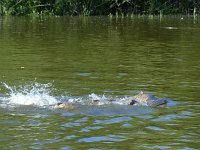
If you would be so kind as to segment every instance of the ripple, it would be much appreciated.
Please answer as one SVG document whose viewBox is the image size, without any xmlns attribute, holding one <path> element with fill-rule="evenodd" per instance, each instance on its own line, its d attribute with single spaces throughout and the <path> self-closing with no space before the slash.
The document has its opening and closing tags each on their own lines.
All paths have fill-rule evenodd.
<svg viewBox="0 0 200 150">
<path fill-rule="evenodd" d="M 77 75 L 85 77 L 90 76 L 91 76 L 91 73 L 78 73 Z"/>
<path fill-rule="evenodd" d="M 165 116 L 161 116 L 156 119 L 153 119 L 153 121 L 160 122 L 167 122 L 175 120 L 181 117 L 177 115 L 163 115 Z"/>
<path fill-rule="evenodd" d="M 90 132 L 92 130 L 96 130 L 104 128 L 105 127 L 99 126 L 92 126 L 94 127 L 89 126 L 87 127 L 86 127 L 80 130 L 82 131 L 79 132 Z"/>
<path fill-rule="evenodd" d="M 133 127 L 133 125 L 128 123 L 126 123 L 121 126 L 123 127 L 129 128 Z"/>
<path fill-rule="evenodd" d="M 196 150 L 194 148 L 186 147 L 185 147 L 180 150 Z"/>
<path fill-rule="evenodd" d="M 78 140 L 78 142 L 88 142 L 86 143 L 95 142 L 99 142 L 104 141 L 105 143 L 110 142 L 118 142 L 126 140 L 125 139 L 125 137 L 123 136 L 119 136 L 109 135 L 107 136 L 102 136 L 88 137 L 83 138 Z"/>
<path fill-rule="evenodd" d="M 40 148 L 38 149 L 41 149 L 44 145 L 48 144 L 57 143 L 61 140 L 53 139 L 48 139 L 46 140 L 39 140 L 33 143 L 31 147 L 34 149 Z"/>
<path fill-rule="evenodd" d="M 66 147 L 62 147 L 61 150 L 72 150 L 72 148 L 68 147 L 64 146 Z"/>
<path fill-rule="evenodd" d="M 142 146 L 149 149 L 170 149 L 172 147 L 168 146 Z"/>
<path fill-rule="evenodd" d="M 130 117 L 117 117 L 119 118 L 114 118 L 107 120 L 97 120 L 96 119 L 95 124 L 113 124 L 122 122 L 127 121 L 129 121 L 133 119 Z"/>
<path fill-rule="evenodd" d="M 39 120 L 35 120 L 31 119 L 29 121 L 28 119 L 29 126 L 34 126 L 34 127 L 42 125 L 41 124 Z"/>
<path fill-rule="evenodd" d="M 146 127 L 146 128 L 156 131 L 161 131 L 165 130 L 165 129 L 154 126 L 150 126 Z"/>
<path fill-rule="evenodd" d="M 74 123 L 70 122 L 68 123 L 67 123 L 62 126 L 67 127 L 69 128 L 70 127 L 77 127 L 82 125 L 79 123 Z"/>
<path fill-rule="evenodd" d="M 73 139 L 79 137 L 75 135 L 70 135 L 65 137 L 67 138 L 65 139 Z"/>
<path fill-rule="evenodd" d="M 76 122 L 80 123 L 83 122 L 87 122 L 88 118 L 89 117 L 85 117 L 80 119 L 79 119 L 74 122 Z"/>
</svg>

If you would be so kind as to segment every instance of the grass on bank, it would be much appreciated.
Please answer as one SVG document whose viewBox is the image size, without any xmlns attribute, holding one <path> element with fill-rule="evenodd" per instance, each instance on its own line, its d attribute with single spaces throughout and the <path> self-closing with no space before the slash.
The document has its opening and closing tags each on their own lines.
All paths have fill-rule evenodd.
<svg viewBox="0 0 200 150">
<path fill-rule="evenodd" d="M 120 16 L 143 15 L 183 15 L 195 15 L 200 14 L 200 0 L 181 0 L 183 1 L 165 0 L 0 0 L 0 15 L 36 15 L 45 14 L 56 15 L 63 16 L 61 15 L 76 16 L 83 16 L 102 15 Z"/>
</svg>

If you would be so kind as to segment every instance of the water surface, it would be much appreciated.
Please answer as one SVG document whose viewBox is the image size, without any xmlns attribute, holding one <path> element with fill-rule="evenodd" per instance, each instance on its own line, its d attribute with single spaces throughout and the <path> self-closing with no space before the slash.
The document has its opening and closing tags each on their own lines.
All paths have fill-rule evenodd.
<svg viewBox="0 0 200 150">
<path fill-rule="evenodd" d="M 194 20 L 186 17 L 182 19 L 178 17 L 158 18 L 151 19 L 147 17 L 124 18 L 94 17 L 40 17 L 36 18 L 26 17 L 5 17 L 0 19 L 0 101 L 0 114 L 1 118 L 0 125 L 0 148 L 5 149 L 90 149 L 186 149 L 200 149 L 198 140 L 200 136 L 199 124 L 200 88 L 200 37 L 200 27 L 199 20 Z M 134 107 L 129 106 L 125 103 L 141 89 L 160 97 L 167 97 L 172 99 L 172 104 L 166 108 Z M 73 111 L 51 109 L 45 106 L 61 101 L 70 101 L 82 103 L 92 99 L 98 99 L 103 101 L 102 105 L 96 106 L 90 106 L 84 105 Z M 106 104 L 107 99 L 117 99 L 117 104 Z"/>
</svg>

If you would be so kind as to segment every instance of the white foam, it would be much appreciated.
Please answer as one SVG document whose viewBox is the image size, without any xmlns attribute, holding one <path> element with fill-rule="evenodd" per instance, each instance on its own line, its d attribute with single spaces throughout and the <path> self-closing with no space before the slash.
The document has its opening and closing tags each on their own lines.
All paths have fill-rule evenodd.
<svg viewBox="0 0 200 150">
<path fill-rule="evenodd" d="M 15 93 L 17 94 L 12 94 L 9 99 L 9 102 L 13 104 L 26 105 L 35 105 L 42 106 L 47 105 L 54 104 L 58 101 L 55 98 L 49 95 L 45 94 L 31 94 L 31 93 L 26 95 L 19 93 Z"/>
<path fill-rule="evenodd" d="M 116 96 L 113 97 L 104 95 L 97 95 L 93 93 L 88 96 L 89 98 L 89 100 L 97 100 L 101 101 L 99 103 L 99 105 L 110 104 L 110 103 L 122 105 L 126 105 L 130 103 L 130 97 L 124 96 L 126 97 L 120 97 L 120 98 Z"/>
<path fill-rule="evenodd" d="M 35 82 L 30 84 L 15 86 L 11 86 L 5 83 L 2 83 L 4 87 L 8 90 L 8 92 L 5 97 L 1 98 L 1 104 L 6 104 L 10 106 L 17 105 L 30 105 L 43 106 L 47 106 L 58 103 L 59 102 L 65 102 L 78 103 L 82 105 L 91 105 L 94 100 L 98 100 L 99 101 L 97 105 L 116 104 L 122 105 L 126 105 L 130 103 L 130 97 L 125 96 L 123 97 L 103 95 L 98 95 L 94 93 L 85 96 L 73 97 L 75 96 L 68 97 L 70 96 L 58 96 L 56 97 L 51 94 L 52 93 L 54 89 L 52 85 L 53 84 L 47 83 L 49 84 L 42 84 Z"/>
<path fill-rule="evenodd" d="M 93 100 L 107 100 L 108 98 L 104 95 L 100 96 L 96 94 L 92 93 L 93 94 L 89 94 L 89 98 Z"/>
<path fill-rule="evenodd" d="M 51 90 L 52 86 L 51 84 L 44 84 L 34 83 L 25 85 L 21 85 L 17 87 L 15 86 L 12 87 L 5 83 L 3 83 L 4 87 L 9 91 L 9 96 L 4 98 L 4 100 L 11 104 L 22 105 L 36 105 L 40 106 L 49 105 L 57 103 L 57 99 L 53 96 L 50 94 L 52 89 Z"/>
</svg>

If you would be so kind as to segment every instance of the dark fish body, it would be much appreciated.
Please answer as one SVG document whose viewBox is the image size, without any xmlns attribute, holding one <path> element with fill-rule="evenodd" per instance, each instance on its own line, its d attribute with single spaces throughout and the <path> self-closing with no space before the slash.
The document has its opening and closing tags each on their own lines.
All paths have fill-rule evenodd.
<svg viewBox="0 0 200 150">
<path fill-rule="evenodd" d="M 145 93 L 141 91 L 140 93 L 134 96 L 132 101 L 131 101 L 130 105 L 138 105 L 151 106 L 155 107 L 156 106 L 164 106 L 166 105 L 168 101 L 167 98 L 159 98 L 154 96 L 150 94 Z"/>
</svg>

